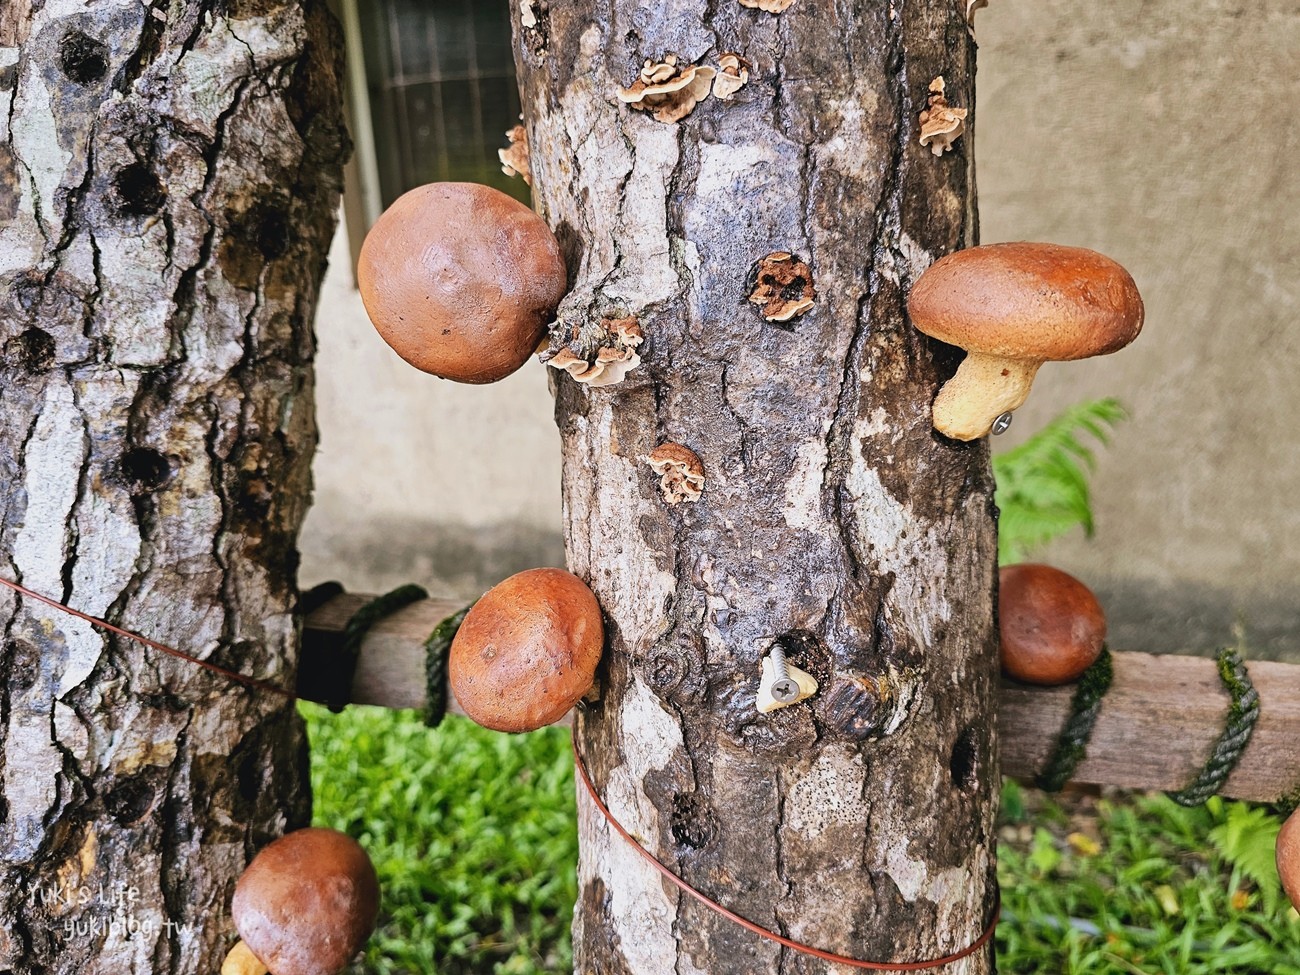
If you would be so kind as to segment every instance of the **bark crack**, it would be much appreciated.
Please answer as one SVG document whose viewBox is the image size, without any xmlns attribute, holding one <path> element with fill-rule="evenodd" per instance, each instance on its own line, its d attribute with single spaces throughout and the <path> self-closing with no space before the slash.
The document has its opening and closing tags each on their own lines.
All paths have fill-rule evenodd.
<svg viewBox="0 0 1300 975">
<path fill-rule="evenodd" d="M 94 175 L 96 153 L 94 148 L 98 131 L 98 118 L 90 122 L 87 138 L 87 152 L 84 169 L 78 184 L 67 192 L 63 209 L 62 234 L 47 257 L 49 264 L 45 276 L 45 284 L 49 284 L 53 278 L 63 254 L 77 237 L 82 228 L 83 205 Z"/>
<path fill-rule="evenodd" d="M 205 26 L 210 26 L 213 18 L 213 4 L 208 0 L 201 0 L 201 2 L 189 6 L 190 27 L 188 33 L 178 46 L 178 52 L 173 64 L 178 66 L 185 57 L 192 52 L 199 40 Z M 181 7 L 183 16 L 186 8 Z"/>
<path fill-rule="evenodd" d="M 753 460 L 752 455 L 753 438 L 751 428 L 745 419 L 735 408 L 730 399 L 729 372 L 730 364 L 724 360 L 721 364 L 720 383 L 721 402 L 728 412 L 740 433 L 739 438 L 741 469 L 741 474 L 748 474 Z"/>
<path fill-rule="evenodd" d="M 73 574 L 77 560 L 80 535 L 78 512 L 89 490 L 92 449 L 92 436 L 88 418 L 82 407 L 80 392 L 75 378 L 69 369 L 67 379 L 72 398 L 73 405 L 81 424 L 82 454 L 79 463 L 76 492 L 66 514 L 64 527 L 65 537 L 64 558 L 60 574 L 62 587 L 61 600 L 65 604 L 71 602 L 74 587 Z"/>
<path fill-rule="evenodd" d="M 888 33 L 887 58 L 900 64 L 894 78 L 904 94 L 892 115 L 897 122 L 893 137 L 887 141 L 892 153 L 884 168 L 885 178 L 872 208 L 877 217 L 866 249 L 870 257 L 867 267 L 867 287 L 857 300 L 852 334 L 841 374 L 838 395 L 826 437 L 828 464 L 828 484 L 833 492 L 835 520 L 840 540 L 853 580 L 861 579 L 862 564 L 858 549 L 864 540 L 857 538 L 852 514 L 854 503 L 846 483 L 853 460 L 853 443 L 855 422 L 860 411 L 862 372 L 875 302 L 881 290 L 881 266 L 888 236 L 901 225 L 902 189 L 901 169 L 904 156 L 907 127 L 903 120 L 906 109 L 906 73 L 899 26 L 893 21 L 894 26 Z M 901 256 L 893 261 L 895 266 L 906 265 Z M 896 246 L 891 249 L 891 258 L 899 251 Z"/>
</svg>

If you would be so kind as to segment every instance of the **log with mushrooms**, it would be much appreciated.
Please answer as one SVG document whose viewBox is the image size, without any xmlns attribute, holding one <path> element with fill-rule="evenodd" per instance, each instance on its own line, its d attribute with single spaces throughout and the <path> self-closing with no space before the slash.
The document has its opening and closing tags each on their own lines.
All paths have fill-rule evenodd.
<svg viewBox="0 0 1300 975">
<path fill-rule="evenodd" d="M 1025 563 L 1000 568 L 998 605 L 1001 666 L 1004 673 L 1015 680 L 1038 685 L 1058 685 L 1075 681 L 1101 656 L 1106 636 L 1106 619 L 1100 603 L 1088 587 L 1068 573 L 1045 564 Z"/>
<path fill-rule="evenodd" d="M 232 902 L 233 923 L 242 940 L 227 955 L 221 975 L 332 975 L 346 968 L 374 930 L 379 906 L 379 888 L 376 872 L 365 850 L 354 839 L 336 830 L 312 827 L 293 831 L 269 844 L 255 856 L 238 880 Z"/>
<path fill-rule="evenodd" d="M 528 732 L 557 721 L 590 690 L 603 649 L 604 635 L 602 615 L 595 596 L 583 582 L 571 573 L 555 568 L 539 568 L 516 573 L 483 594 L 466 615 L 453 639 L 448 662 L 449 687 L 466 714 L 482 727 L 505 732 Z"/>
<path fill-rule="evenodd" d="M 363 243 L 356 273 L 364 307 L 378 333 L 402 358 L 420 370 L 459 382 L 480 384 L 497 381 L 520 368 L 536 348 L 566 289 L 566 270 L 557 240 L 541 218 L 525 205 L 493 188 L 471 183 L 434 183 L 415 188 L 398 198 L 377 221 Z"/>
<path fill-rule="evenodd" d="M 1132 277 L 1116 262 L 1091 250 L 1044 243 L 1013 242 L 968 248 L 935 261 L 917 280 L 907 300 L 908 313 L 917 330 L 968 352 L 954 376 L 943 386 L 933 404 L 934 428 L 950 438 L 967 441 L 987 435 L 999 417 L 1010 414 L 1026 400 L 1035 374 L 1045 360 L 1073 360 L 1114 352 L 1128 345 L 1141 332 L 1144 306 Z"/>
</svg>

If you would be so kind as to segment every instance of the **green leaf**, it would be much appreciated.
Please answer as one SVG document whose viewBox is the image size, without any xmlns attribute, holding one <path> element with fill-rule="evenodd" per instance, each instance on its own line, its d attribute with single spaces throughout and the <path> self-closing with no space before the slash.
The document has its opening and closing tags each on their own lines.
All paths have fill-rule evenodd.
<svg viewBox="0 0 1300 975">
<path fill-rule="evenodd" d="M 1045 876 L 1049 874 L 1060 864 L 1062 856 L 1055 843 L 1053 835 L 1046 829 L 1040 827 L 1035 830 L 1028 861 L 1038 875 Z"/>
<path fill-rule="evenodd" d="M 1221 856 L 1231 865 L 1235 872 L 1249 879 L 1262 894 L 1267 910 L 1272 911 L 1276 906 L 1281 890 L 1275 859 L 1276 841 L 1281 825 L 1278 818 L 1264 808 L 1237 802 L 1227 804 L 1224 821 L 1209 831 L 1209 839 Z"/>
<path fill-rule="evenodd" d="M 1097 459 L 1088 438 L 1105 446 L 1109 441 L 1110 429 L 1128 415 L 1116 399 L 1107 398 L 1074 405 L 1017 447 L 994 457 L 992 463 L 997 486 L 996 500 L 1001 512 L 999 523 L 999 560 L 1004 564 L 1024 560 L 1049 541 L 1079 526 L 1090 536 L 1094 528 L 1088 479 Z"/>
</svg>

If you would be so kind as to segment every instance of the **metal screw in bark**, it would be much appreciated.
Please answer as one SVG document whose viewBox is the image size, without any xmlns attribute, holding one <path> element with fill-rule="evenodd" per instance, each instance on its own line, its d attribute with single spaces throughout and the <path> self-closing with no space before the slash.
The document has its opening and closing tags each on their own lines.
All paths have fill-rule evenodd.
<svg viewBox="0 0 1300 975">
<path fill-rule="evenodd" d="M 781 703 L 790 703 L 799 699 L 799 685 L 794 679 L 790 677 L 784 652 L 778 647 L 773 647 L 769 654 L 772 664 L 775 678 L 771 688 L 772 698 Z"/>
<path fill-rule="evenodd" d="M 1004 412 L 996 418 L 991 427 L 991 433 L 994 435 L 999 435 L 1003 433 L 1010 427 L 1013 417 L 1012 412 Z"/>
</svg>

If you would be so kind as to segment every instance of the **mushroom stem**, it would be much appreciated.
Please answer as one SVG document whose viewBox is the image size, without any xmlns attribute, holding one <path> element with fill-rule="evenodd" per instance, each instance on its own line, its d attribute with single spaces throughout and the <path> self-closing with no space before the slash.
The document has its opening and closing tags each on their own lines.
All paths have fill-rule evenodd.
<svg viewBox="0 0 1300 975">
<path fill-rule="evenodd" d="M 269 975 L 269 971 L 252 952 L 242 940 L 237 942 L 224 959 L 219 975 Z"/>
<path fill-rule="evenodd" d="M 1026 399 L 1041 361 L 1005 358 L 976 352 L 969 352 L 954 375 L 940 390 L 933 404 L 933 420 L 935 428 L 950 438 L 967 441 L 986 436 L 999 415 L 1017 409 Z"/>
</svg>

